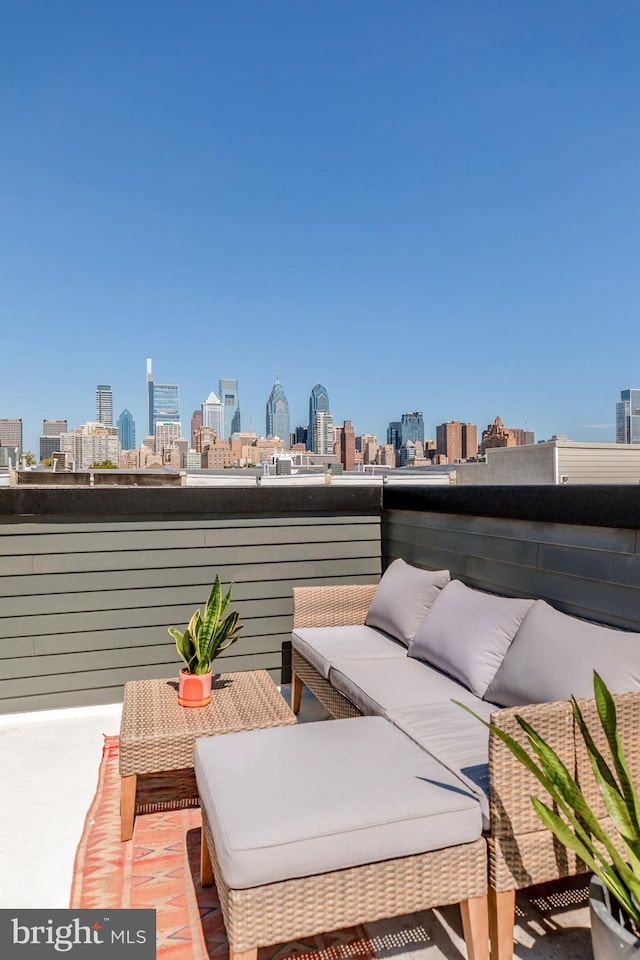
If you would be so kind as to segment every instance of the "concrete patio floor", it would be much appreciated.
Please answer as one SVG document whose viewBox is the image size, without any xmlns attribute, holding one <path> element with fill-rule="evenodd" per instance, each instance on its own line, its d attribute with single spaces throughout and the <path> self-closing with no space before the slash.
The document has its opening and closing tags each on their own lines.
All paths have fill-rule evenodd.
<svg viewBox="0 0 640 960">
<path fill-rule="evenodd" d="M 68 906 L 75 852 L 95 789 L 104 735 L 118 735 L 122 705 L 116 704 L 0 717 L 0 769 L 5 773 L 0 784 L 0 833 L 2 857 L 0 875 L 0 908 L 55 908 Z M 589 960 L 592 956 L 586 907 L 580 904 L 552 910 L 518 895 L 515 956 L 520 960 Z M 465 955 L 458 909 L 451 907 L 367 925 L 378 958 L 401 957 L 405 960 L 461 960 Z M 300 716 L 301 721 L 324 719 L 322 708 L 312 696 L 305 695 Z M 283 694 L 288 700 L 289 690 L 283 687 Z"/>
</svg>

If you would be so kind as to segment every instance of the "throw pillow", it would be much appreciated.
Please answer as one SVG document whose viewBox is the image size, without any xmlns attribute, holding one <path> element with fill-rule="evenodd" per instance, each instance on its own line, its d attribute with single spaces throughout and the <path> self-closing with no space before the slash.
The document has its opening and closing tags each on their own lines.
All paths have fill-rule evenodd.
<svg viewBox="0 0 640 960">
<path fill-rule="evenodd" d="M 501 706 L 510 706 L 566 700 L 572 695 L 579 697 L 593 697 L 593 669 L 597 670 L 614 694 L 640 689 L 640 634 L 622 631 L 581 620 L 558 611 L 544 601 L 538 600 L 525 618 L 515 639 L 485 694 L 485 698 Z"/>
<path fill-rule="evenodd" d="M 409 656 L 425 661 L 450 675 L 464 684 L 478 697 L 483 697 L 524 618 L 535 601 L 526 599 L 498 597 L 469 587 L 457 580 L 452 580 L 440 593 L 420 627 L 409 649 Z"/>
<path fill-rule="evenodd" d="M 372 600 L 365 621 L 367 626 L 377 628 L 391 635 L 408 646 L 441 589 L 451 578 L 448 570 L 432 571 L 416 567 L 399 558 L 392 562 L 383 575 Z"/>
</svg>

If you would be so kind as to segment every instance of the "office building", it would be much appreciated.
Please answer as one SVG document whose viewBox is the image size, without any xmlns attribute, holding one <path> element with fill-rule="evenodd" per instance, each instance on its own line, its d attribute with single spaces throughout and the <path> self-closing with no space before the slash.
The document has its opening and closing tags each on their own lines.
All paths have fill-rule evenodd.
<svg viewBox="0 0 640 960">
<path fill-rule="evenodd" d="M 155 453 L 164 459 L 166 449 L 172 446 L 181 436 L 181 426 L 179 422 L 169 420 L 167 421 L 157 421 L 155 426 L 154 445 Z"/>
<path fill-rule="evenodd" d="M 125 408 L 118 417 L 117 425 L 121 451 L 132 450 L 136 448 L 135 426 L 135 422 L 133 417 L 129 410 Z"/>
<path fill-rule="evenodd" d="M 74 465 L 76 470 L 84 470 L 89 469 L 98 463 L 109 461 L 117 466 L 119 462 L 120 446 L 117 428 L 113 427 L 108 427 L 98 422 L 88 422 L 81 427 L 61 434 L 59 438 L 60 443 L 59 450 L 66 455 L 67 463 Z"/>
<path fill-rule="evenodd" d="M 21 418 L 0 418 L 0 446 L 12 448 L 18 448 L 20 453 L 23 449 L 23 427 Z"/>
<path fill-rule="evenodd" d="M 352 469 L 356 463 L 355 452 L 355 434 L 351 420 L 345 420 L 340 435 L 340 461 L 345 471 Z"/>
<path fill-rule="evenodd" d="M 237 433 L 241 431 L 241 421 L 238 384 L 237 379 L 219 379 L 219 398 L 223 406 L 224 416 L 224 431 L 223 435 L 225 439 L 229 439 L 233 433 Z"/>
<path fill-rule="evenodd" d="M 616 405 L 616 444 L 635 444 L 640 443 L 640 389 L 630 389 L 621 391 L 621 399 Z"/>
<path fill-rule="evenodd" d="M 320 411 L 315 415 L 313 431 L 314 437 L 314 443 L 313 452 L 322 456 L 333 455 L 334 432 L 333 419 L 330 413 Z"/>
<path fill-rule="evenodd" d="M 290 438 L 290 421 L 289 404 L 277 374 L 276 379 L 268 398 L 266 405 L 266 438 L 272 438 L 277 437 L 288 446 Z"/>
<path fill-rule="evenodd" d="M 191 428 L 190 433 L 191 447 L 195 450 L 195 437 L 202 426 L 202 410 L 198 409 L 193 412 L 191 419 Z"/>
<path fill-rule="evenodd" d="M 493 423 L 488 425 L 482 434 L 481 452 L 483 456 L 488 449 L 529 445 L 534 443 L 534 436 L 533 432 L 519 428 L 509 428 L 505 427 L 500 417 L 496 417 Z"/>
<path fill-rule="evenodd" d="M 394 450 L 398 450 L 402 442 L 402 424 L 398 421 L 393 421 L 388 423 L 387 432 L 387 445 L 393 446 Z"/>
<path fill-rule="evenodd" d="M 424 446 L 424 423 L 422 411 L 415 411 L 402 414 L 401 423 L 401 444 L 405 444 L 408 442 L 418 443 Z"/>
<path fill-rule="evenodd" d="M 148 435 L 155 435 L 155 427 L 157 422 L 180 422 L 179 403 L 179 388 L 177 384 L 156 383 L 153 378 L 152 365 L 152 360 L 147 358 L 147 400 L 148 422 Z"/>
<path fill-rule="evenodd" d="M 111 386 L 103 384 L 96 387 L 96 422 L 100 423 L 107 427 L 113 427 L 113 396 Z"/>
<path fill-rule="evenodd" d="M 309 400 L 309 420 L 307 436 L 307 449 L 317 453 L 326 452 L 319 449 L 320 446 L 324 447 L 326 443 L 326 438 L 316 438 L 316 423 L 319 414 L 330 415 L 330 409 L 328 393 L 325 387 L 318 382 L 312 388 Z"/>
<path fill-rule="evenodd" d="M 436 426 L 436 450 L 438 455 L 446 457 L 446 462 L 450 464 L 476 458 L 478 453 L 477 436 L 477 425 L 458 421 L 449 421 Z"/>
<path fill-rule="evenodd" d="M 39 440 L 39 457 L 40 461 L 51 459 L 53 453 L 60 451 L 60 445 L 59 438 L 62 433 L 68 431 L 68 425 L 67 420 L 53 420 L 45 419 L 43 421 L 42 434 Z"/>
<path fill-rule="evenodd" d="M 300 425 L 295 428 L 294 435 L 294 442 L 296 445 L 300 444 L 304 445 L 305 449 L 308 449 L 307 445 L 308 433 L 308 427 Z"/>
<path fill-rule="evenodd" d="M 216 394 L 212 391 L 207 398 L 201 405 L 202 415 L 202 426 L 210 428 L 214 430 L 217 438 L 221 440 L 225 438 L 224 409 L 222 403 Z"/>
</svg>

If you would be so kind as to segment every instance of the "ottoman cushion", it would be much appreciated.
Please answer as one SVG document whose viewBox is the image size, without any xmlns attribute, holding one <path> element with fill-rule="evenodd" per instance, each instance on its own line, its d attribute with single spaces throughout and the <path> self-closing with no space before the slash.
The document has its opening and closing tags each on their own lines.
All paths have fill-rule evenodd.
<svg viewBox="0 0 640 960">
<path fill-rule="evenodd" d="M 211 827 L 217 860 L 226 883 L 236 890 L 449 847 L 477 840 L 481 836 L 482 822 L 479 802 L 456 777 L 386 720 L 372 716 L 223 735 L 196 741 L 195 768 L 201 802 Z"/>
<path fill-rule="evenodd" d="M 379 630 L 364 625 L 300 628 L 294 629 L 292 636 L 292 647 L 327 680 L 330 668 L 337 659 L 374 659 L 407 658 L 407 649 L 405 645 Z"/>
</svg>

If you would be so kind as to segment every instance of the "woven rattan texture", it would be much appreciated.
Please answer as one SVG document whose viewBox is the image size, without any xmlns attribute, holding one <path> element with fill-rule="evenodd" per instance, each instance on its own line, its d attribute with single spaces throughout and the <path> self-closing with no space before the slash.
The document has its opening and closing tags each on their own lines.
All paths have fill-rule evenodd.
<svg viewBox="0 0 640 960">
<path fill-rule="evenodd" d="M 120 775 L 124 776 L 193 767 L 193 749 L 196 738 L 220 734 L 295 723 L 295 718 L 266 671 L 247 671 L 215 675 L 212 686 L 212 701 L 208 706 L 200 708 L 183 708 L 177 701 L 177 680 L 168 679 L 132 681 L 125 684 L 123 709 L 120 733 Z"/>
<path fill-rule="evenodd" d="M 376 589 L 376 585 L 353 584 L 349 585 L 318 587 L 303 587 L 293 588 L 293 629 L 310 627 L 355 625 L 364 623 L 368 609 Z"/>
<path fill-rule="evenodd" d="M 334 719 L 351 718 L 361 716 L 361 712 L 346 698 L 332 687 L 330 683 L 293 648 L 292 653 L 292 670 L 325 707 Z"/>
<path fill-rule="evenodd" d="M 203 822 L 228 938 L 234 950 L 240 951 L 331 931 L 356 924 L 370 922 L 436 906 L 442 906 L 485 895 L 487 887 L 486 845 L 483 839 L 464 845 L 413 856 L 240 890 L 231 889 L 226 885 L 217 863 L 209 825 L 203 809 Z"/>
</svg>

